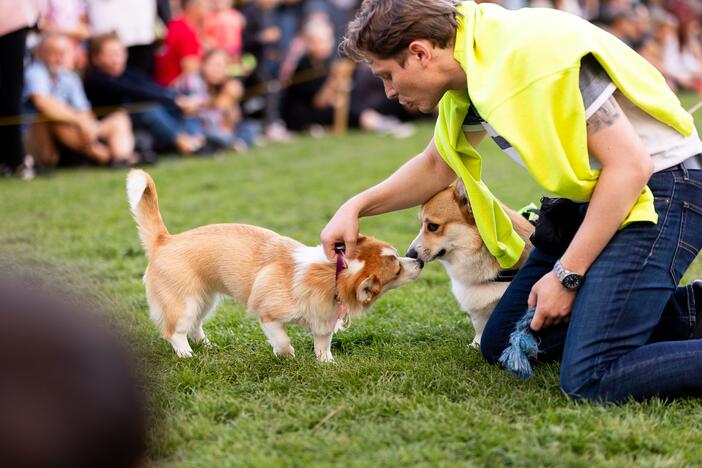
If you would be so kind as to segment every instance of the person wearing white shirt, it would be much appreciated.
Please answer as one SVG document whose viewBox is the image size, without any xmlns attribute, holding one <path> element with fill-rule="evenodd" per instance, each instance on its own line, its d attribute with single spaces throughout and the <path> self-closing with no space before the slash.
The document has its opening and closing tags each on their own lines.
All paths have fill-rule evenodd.
<svg viewBox="0 0 702 468">
<path fill-rule="evenodd" d="M 19 120 L 19 115 L 21 111 L 21 99 L 24 82 L 24 58 L 26 50 L 26 40 L 29 29 L 37 24 L 40 15 L 46 7 L 45 0 L 0 0 L 0 66 L 0 141 L 3 145 L 3 150 L 0 154 L 0 175 L 7 174 L 19 175 L 24 178 L 33 178 L 33 173 L 29 164 L 25 165 L 25 156 Z"/>
<path fill-rule="evenodd" d="M 129 55 L 128 64 L 130 68 L 137 68 L 149 74 L 153 71 L 153 57 L 155 49 L 154 44 L 156 40 L 157 0 L 88 0 L 88 14 L 91 28 L 95 36 L 113 32 L 118 35 L 123 44 L 127 46 Z"/>
</svg>

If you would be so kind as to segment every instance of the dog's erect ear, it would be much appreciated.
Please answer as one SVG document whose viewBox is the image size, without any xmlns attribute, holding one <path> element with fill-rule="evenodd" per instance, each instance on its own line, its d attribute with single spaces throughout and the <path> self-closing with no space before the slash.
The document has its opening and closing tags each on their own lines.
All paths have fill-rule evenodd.
<svg viewBox="0 0 702 468">
<path fill-rule="evenodd" d="M 357 300 L 364 305 L 368 305 L 380 292 L 380 282 L 377 276 L 374 274 L 362 280 L 356 289 Z"/>
<path fill-rule="evenodd" d="M 465 186 L 462 180 L 459 179 L 455 186 L 455 192 L 456 198 L 461 208 L 461 209 L 465 210 L 468 214 L 472 214 L 472 209 L 469 202 Z"/>
</svg>

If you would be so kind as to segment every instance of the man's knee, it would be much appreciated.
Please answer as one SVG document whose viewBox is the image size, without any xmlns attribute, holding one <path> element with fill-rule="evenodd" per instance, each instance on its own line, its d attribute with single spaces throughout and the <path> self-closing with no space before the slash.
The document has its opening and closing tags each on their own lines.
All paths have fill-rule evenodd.
<svg viewBox="0 0 702 468">
<path fill-rule="evenodd" d="M 502 342 L 502 340 L 497 340 L 485 333 L 483 333 L 481 340 L 480 349 L 481 353 L 486 361 L 491 364 L 497 364 L 505 346 L 498 344 Z"/>
</svg>

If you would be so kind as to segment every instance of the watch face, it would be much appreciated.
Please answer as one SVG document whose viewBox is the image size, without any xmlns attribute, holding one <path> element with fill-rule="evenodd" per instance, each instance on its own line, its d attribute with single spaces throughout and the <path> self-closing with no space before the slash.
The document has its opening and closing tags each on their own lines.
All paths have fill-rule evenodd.
<svg viewBox="0 0 702 468">
<path fill-rule="evenodd" d="M 562 283 L 564 287 L 571 290 L 575 290 L 579 289 L 582 284 L 582 279 L 583 279 L 581 275 L 573 274 L 569 274 L 563 278 Z"/>
</svg>

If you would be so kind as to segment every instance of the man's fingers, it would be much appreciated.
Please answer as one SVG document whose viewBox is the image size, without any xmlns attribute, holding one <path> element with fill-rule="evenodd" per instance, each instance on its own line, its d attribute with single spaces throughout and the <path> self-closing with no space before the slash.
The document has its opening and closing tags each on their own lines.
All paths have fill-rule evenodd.
<svg viewBox="0 0 702 468">
<path fill-rule="evenodd" d="M 528 297 L 528 308 L 530 309 L 536 307 L 537 299 L 537 295 L 532 288 Z"/>
<path fill-rule="evenodd" d="M 356 248 L 357 240 L 357 239 L 353 238 L 355 239 L 347 239 L 344 241 L 345 251 L 345 256 L 349 257 L 350 258 L 354 258 Z"/>
<path fill-rule="evenodd" d="M 328 260 L 333 261 L 335 260 L 336 254 L 334 250 L 334 246 L 335 244 L 333 241 L 332 243 L 326 242 L 327 243 L 323 243 L 323 246 L 325 254 Z"/>
<path fill-rule="evenodd" d="M 335 261 L 337 253 L 336 248 L 338 244 L 343 244 L 344 248 L 344 252 L 345 256 L 352 258 L 354 257 L 357 242 L 355 238 L 350 240 L 346 240 L 342 242 L 338 240 L 322 240 L 322 243 L 325 254 L 330 261 Z"/>
<path fill-rule="evenodd" d="M 537 331 L 541 329 L 544 323 L 544 317 L 539 313 L 538 308 L 534 316 L 530 325 L 530 327 L 533 331 Z"/>
</svg>

